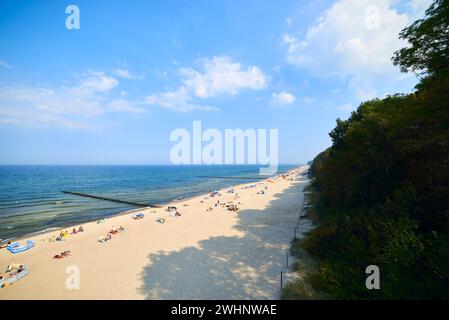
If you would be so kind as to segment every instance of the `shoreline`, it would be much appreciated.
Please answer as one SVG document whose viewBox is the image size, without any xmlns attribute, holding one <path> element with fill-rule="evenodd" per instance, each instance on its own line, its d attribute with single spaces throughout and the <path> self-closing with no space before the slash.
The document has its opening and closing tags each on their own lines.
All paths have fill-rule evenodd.
<svg viewBox="0 0 449 320">
<path fill-rule="evenodd" d="M 96 219 L 88 220 L 75 224 L 70 224 L 46 228 L 42 230 L 38 230 L 9 238 L 1 239 L 0 237 L 0 245 L 5 245 L 8 241 L 12 242 L 21 241 L 26 239 L 32 237 L 43 235 L 59 230 L 66 229 L 70 229 L 76 226 L 95 222 L 102 219 L 107 219 L 124 215 L 131 214 L 135 212 L 153 209 L 149 206 L 147 207 L 143 207 L 132 209 L 122 211 Z M 230 185 L 227 187 L 218 190 L 221 191 L 225 189 L 236 187 L 239 187 L 246 184 L 257 183 L 271 179 L 279 175 L 287 173 L 302 167 L 307 166 L 306 164 L 302 164 L 294 167 L 293 168 L 276 174 L 276 175 L 266 178 L 240 184 Z M 203 195 L 207 195 L 209 193 L 199 193 L 194 195 L 188 196 L 184 198 L 178 199 L 174 199 L 156 203 L 156 205 L 160 205 L 162 207 L 190 200 Z M 98 200 L 101 201 L 108 201 L 106 200 Z"/>
<path fill-rule="evenodd" d="M 14 256 L 5 249 L 0 251 L 0 269 L 13 262 L 26 264 L 30 269 L 29 275 L 8 288 L 0 289 L 0 299 L 170 299 L 207 298 L 277 298 L 278 290 L 271 287 L 277 284 L 277 267 L 284 262 L 282 250 L 288 250 L 290 242 L 290 216 L 297 216 L 303 184 L 301 174 L 307 166 L 300 166 L 264 180 L 233 185 L 217 190 L 222 194 L 213 198 L 207 193 L 166 203 L 162 208 L 140 208 L 123 211 L 116 215 L 105 218 L 105 223 L 97 224 L 98 220 L 37 234 L 30 238 L 36 242 L 36 247 Z M 208 277 L 216 276 L 214 270 L 221 267 L 228 258 L 229 267 L 218 275 L 225 278 L 219 281 L 229 281 L 234 278 L 245 277 L 247 283 L 242 287 L 238 286 L 226 293 L 227 289 L 210 292 L 215 284 Z M 201 264 L 187 273 L 192 276 L 200 277 L 199 283 L 189 283 L 182 274 L 182 270 L 193 267 L 188 261 L 192 259 L 209 263 L 214 250 L 225 251 L 222 258 L 205 271 L 197 271 Z M 83 271 L 84 284 L 81 291 L 68 291 L 63 285 L 67 276 L 65 268 L 71 265 L 79 266 Z M 66 241 L 50 243 L 47 238 L 59 234 L 59 230 L 70 230 L 82 224 L 85 231 L 76 235 L 69 235 Z M 104 234 L 114 226 L 125 226 L 125 232 L 113 236 L 111 241 L 105 244 L 97 242 L 98 237 Z M 267 276 L 257 280 L 257 274 L 250 265 L 259 259 L 261 263 L 267 259 L 274 260 L 264 269 Z M 213 205 L 218 201 L 222 202 L 239 200 L 239 212 L 234 212 Z M 172 265 L 177 268 L 170 277 L 181 277 L 177 283 L 159 283 L 159 279 L 167 277 Z M 203 250 L 177 257 L 175 263 L 159 261 L 164 258 L 204 247 Z M 176 205 L 182 217 L 170 217 L 165 210 L 169 205 Z M 57 261 L 51 258 L 55 254 L 69 249 L 73 256 Z M 133 221 L 130 216 L 136 212 L 145 212 L 145 219 Z M 255 242 L 262 235 L 258 226 L 264 218 L 264 236 Z M 160 216 L 166 220 L 163 225 L 154 220 Z M 253 259 L 242 263 L 237 261 L 253 255 Z M 190 287 L 203 289 L 197 292 L 184 289 Z M 208 245 L 217 241 L 224 241 L 223 245 Z M 207 256 L 203 258 L 193 258 L 198 254 Z M 212 212 L 208 212 L 207 207 L 213 207 Z M 234 193 L 226 193 L 230 189 L 234 189 Z M 258 288 L 251 291 L 248 286 Z M 247 280 L 248 275 L 254 279 Z M 20 239 L 31 239 L 25 236 Z"/>
</svg>

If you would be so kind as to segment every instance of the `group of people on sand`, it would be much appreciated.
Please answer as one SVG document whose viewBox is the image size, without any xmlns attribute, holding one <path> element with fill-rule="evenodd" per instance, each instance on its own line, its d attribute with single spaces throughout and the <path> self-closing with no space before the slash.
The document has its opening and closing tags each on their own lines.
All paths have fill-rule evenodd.
<svg viewBox="0 0 449 320">
<path fill-rule="evenodd" d="M 83 226 L 80 226 L 77 231 L 76 228 L 73 228 L 71 234 L 74 234 L 75 235 L 79 233 L 84 232 L 84 230 Z"/>
<path fill-rule="evenodd" d="M 237 212 L 239 209 L 237 205 L 232 202 L 228 202 L 225 206 L 228 211 L 233 211 Z"/>
<path fill-rule="evenodd" d="M 118 232 L 122 232 L 126 229 L 122 226 L 119 226 L 119 228 L 115 228 L 117 227 L 114 225 L 111 230 L 110 232 L 109 230 L 109 234 L 117 234 Z"/>
<path fill-rule="evenodd" d="M 173 217 L 180 217 L 181 215 L 181 214 L 177 209 L 177 207 L 173 206 L 168 206 L 166 210 L 172 218 Z"/>
<path fill-rule="evenodd" d="M 258 194 L 262 194 L 261 195 L 265 194 L 265 191 L 263 190 L 260 191 L 256 193 Z"/>
<path fill-rule="evenodd" d="M 17 270 L 13 272 L 15 273 L 18 273 L 23 271 L 24 266 L 20 264 L 20 265 L 14 263 L 10 263 L 12 264 L 8 265 L 5 271 L 5 273 L 12 272 L 10 271 Z M 5 275 L 0 273 L 0 280 L 1 280 L 5 279 Z M 8 277 L 14 275 L 12 274 L 7 274 Z"/>
<path fill-rule="evenodd" d="M 126 229 L 122 226 L 118 226 L 120 227 L 118 228 L 115 226 L 113 226 L 111 230 L 104 236 L 100 236 L 98 239 L 98 242 L 102 243 L 106 243 L 108 241 L 112 239 L 112 235 L 114 235 L 120 232 L 122 232 Z"/>
<path fill-rule="evenodd" d="M 18 280 L 27 274 L 28 273 L 24 272 L 26 267 L 22 264 L 18 264 L 12 263 L 7 266 L 7 267 L 4 274 L 0 273 L 0 288 L 2 288 L 6 287 L 10 285 L 14 282 Z"/>
<path fill-rule="evenodd" d="M 233 202 L 233 201 L 224 202 L 220 202 L 220 200 L 216 200 L 218 201 L 214 204 L 214 207 L 222 206 L 220 207 L 225 208 L 229 211 L 232 211 L 236 212 L 239 210 L 238 205 Z M 213 209 L 214 208 L 209 206 L 206 210 L 207 211 L 212 211 Z M 240 202 L 237 203 L 240 204 Z"/>
<path fill-rule="evenodd" d="M 58 236 L 49 237 L 48 242 L 55 242 L 64 241 L 68 238 L 69 234 L 69 233 L 68 230 L 61 230 Z M 70 234 L 75 235 L 79 233 L 84 232 L 84 230 L 83 226 L 79 226 L 79 229 L 73 228 L 71 233 Z"/>
<path fill-rule="evenodd" d="M 50 238 L 49 237 L 49 242 L 61 241 L 65 241 L 69 235 L 68 229 L 63 231 L 61 230 L 58 236 L 54 236 Z M 65 250 L 59 254 L 54 255 L 52 259 L 61 259 L 67 257 L 71 255 L 71 253 L 69 250 Z M 78 228 L 74 227 L 71 232 L 70 234 L 73 235 L 84 232 L 85 231 L 83 226 L 79 226 Z"/>
</svg>

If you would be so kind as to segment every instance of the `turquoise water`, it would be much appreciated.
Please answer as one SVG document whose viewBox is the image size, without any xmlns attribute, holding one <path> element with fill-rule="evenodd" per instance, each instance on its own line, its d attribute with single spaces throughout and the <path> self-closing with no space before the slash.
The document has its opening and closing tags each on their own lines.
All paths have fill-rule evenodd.
<svg viewBox="0 0 449 320">
<path fill-rule="evenodd" d="M 258 177 L 259 167 L 247 165 L 235 166 L 124 166 L 12 166 L 0 166 L 0 239 L 6 239 L 52 228 L 81 223 L 116 214 L 136 207 L 112 202 L 81 197 L 62 193 L 63 189 L 148 204 L 163 203 L 196 195 L 216 189 L 224 188 L 232 185 L 251 181 L 252 180 L 203 178 L 199 176 L 231 176 Z M 280 165 L 278 173 L 284 172 L 296 166 L 290 165 Z"/>
</svg>

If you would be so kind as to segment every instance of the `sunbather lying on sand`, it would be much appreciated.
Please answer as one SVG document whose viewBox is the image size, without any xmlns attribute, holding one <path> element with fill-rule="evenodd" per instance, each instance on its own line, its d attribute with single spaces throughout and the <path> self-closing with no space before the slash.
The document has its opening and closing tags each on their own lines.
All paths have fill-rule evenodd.
<svg viewBox="0 0 449 320">
<path fill-rule="evenodd" d="M 113 235 L 118 233 L 121 232 L 122 232 L 126 229 L 122 226 L 121 226 L 117 229 L 114 225 L 111 230 L 110 232 L 109 230 L 109 234 L 113 234 Z"/>
<path fill-rule="evenodd" d="M 56 254 L 56 255 L 52 257 L 55 259 L 61 259 L 67 257 L 71 255 L 71 252 L 68 250 L 61 252 L 60 254 Z"/>
<path fill-rule="evenodd" d="M 5 244 L 0 245 L 0 249 L 6 248 L 10 243 L 11 245 L 11 241 L 9 241 Z"/>
<path fill-rule="evenodd" d="M 110 235 L 109 233 L 105 236 L 101 236 L 98 238 L 98 242 L 103 243 L 104 243 L 110 240 L 111 239 L 112 239 L 111 233 Z"/>
<path fill-rule="evenodd" d="M 114 225 L 111 230 L 112 231 L 109 231 L 110 234 L 114 234 L 118 233 L 117 229 Z"/>
</svg>

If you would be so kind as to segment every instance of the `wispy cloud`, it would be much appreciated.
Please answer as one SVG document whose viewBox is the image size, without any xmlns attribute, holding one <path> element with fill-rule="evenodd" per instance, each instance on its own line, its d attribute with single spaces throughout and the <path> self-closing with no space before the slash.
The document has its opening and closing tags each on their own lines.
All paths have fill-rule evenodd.
<svg viewBox="0 0 449 320">
<path fill-rule="evenodd" d="M 161 107 L 165 108 L 179 112 L 189 112 L 194 110 L 207 111 L 216 111 L 219 109 L 211 106 L 207 106 L 196 104 L 190 101 L 193 99 L 185 87 L 182 87 L 174 91 L 169 91 L 155 94 L 151 95 L 146 98 L 145 103 L 151 105 L 158 105 Z"/>
<path fill-rule="evenodd" d="M 127 64 L 126 63 L 121 67 L 117 68 L 113 70 L 113 74 L 118 77 L 124 78 L 130 80 L 137 80 L 142 79 L 146 76 L 143 74 L 137 74 L 133 73 L 127 68 Z"/>
<path fill-rule="evenodd" d="M 7 69 L 10 69 L 11 67 L 11 65 L 2 60 L 0 60 L 0 67 Z"/>
<path fill-rule="evenodd" d="M 123 99 L 112 99 L 114 100 L 110 100 L 107 104 L 108 109 L 112 111 L 120 112 L 141 113 L 146 113 L 146 110 L 140 106 L 127 100 Z"/>
<path fill-rule="evenodd" d="M 315 99 L 310 97 L 305 96 L 303 97 L 298 97 L 291 93 L 287 91 L 283 91 L 278 93 L 273 93 L 269 101 L 269 105 L 272 107 L 283 107 L 291 105 L 295 103 L 295 102 L 299 102 L 303 104 L 307 104 L 315 102 Z"/>
<path fill-rule="evenodd" d="M 159 106 L 177 111 L 184 112 L 195 110 L 202 110 L 206 111 L 217 110 L 217 108 L 209 106 L 204 106 L 194 101 L 224 95 L 236 95 L 241 91 L 246 89 L 259 90 L 266 86 L 268 79 L 259 67 L 254 66 L 244 67 L 241 63 L 235 62 L 229 57 L 225 56 L 215 56 L 211 59 L 199 59 L 199 69 L 189 68 L 180 68 L 179 72 L 182 84 L 176 90 L 156 93 L 147 97 L 146 103 Z"/>
<path fill-rule="evenodd" d="M 83 75 L 78 83 L 72 86 L 53 87 L 37 86 L 5 86 L 0 88 L 0 119 L 2 124 L 31 125 L 52 125 L 70 128 L 86 128 L 91 126 L 89 120 L 110 111 L 142 113 L 143 109 L 138 107 L 122 98 L 116 101 L 113 93 L 119 84 L 117 79 L 102 72 L 90 71 Z"/>
</svg>

